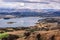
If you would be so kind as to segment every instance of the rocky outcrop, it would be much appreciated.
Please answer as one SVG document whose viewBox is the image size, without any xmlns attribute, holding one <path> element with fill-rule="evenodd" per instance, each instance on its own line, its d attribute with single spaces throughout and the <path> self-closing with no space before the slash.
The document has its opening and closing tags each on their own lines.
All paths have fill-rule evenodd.
<svg viewBox="0 0 60 40">
<path fill-rule="evenodd" d="M 44 29 L 53 30 L 60 29 L 60 20 L 59 22 L 60 19 L 52 18 L 45 18 L 47 19 L 39 20 L 38 21 L 35 26 L 35 27 L 39 29 L 39 27 L 42 31 L 43 29 L 46 30 Z"/>
</svg>

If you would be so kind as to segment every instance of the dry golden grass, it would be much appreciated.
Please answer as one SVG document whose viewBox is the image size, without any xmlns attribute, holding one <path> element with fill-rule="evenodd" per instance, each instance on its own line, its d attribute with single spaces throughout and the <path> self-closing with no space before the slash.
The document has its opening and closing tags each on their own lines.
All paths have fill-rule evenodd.
<svg viewBox="0 0 60 40">
<path fill-rule="evenodd" d="M 51 30 L 49 31 L 37 31 L 33 32 L 36 34 L 32 34 L 26 39 L 24 39 L 24 37 L 19 38 L 16 40 L 36 40 L 36 36 L 39 32 L 42 38 L 42 40 L 50 40 L 51 36 L 55 35 L 55 40 L 60 40 L 60 31 L 58 30 Z M 21 33 L 21 35 L 25 33 L 23 32 L 27 32 L 23 30 L 19 30 L 19 31 L 7 32 L 9 34 L 20 35 Z"/>
<path fill-rule="evenodd" d="M 26 31 L 22 30 L 19 30 L 19 31 L 7 32 L 8 34 L 12 34 L 17 35 L 22 34 Z"/>
</svg>

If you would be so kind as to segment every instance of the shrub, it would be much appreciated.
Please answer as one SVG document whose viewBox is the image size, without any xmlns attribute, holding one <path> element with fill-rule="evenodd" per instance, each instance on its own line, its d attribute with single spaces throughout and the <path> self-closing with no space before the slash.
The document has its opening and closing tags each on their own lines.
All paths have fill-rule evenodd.
<svg viewBox="0 0 60 40">
<path fill-rule="evenodd" d="M 25 39 L 28 38 L 28 35 L 29 37 L 31 33 L 30 32 L 26 32 L 24 33 Z"/>
<path fill-rule="evenodd" d="M 8 38 L 6 37 L 10 36 L 6 33 L 1 33 L 0 35 L 0 39 L 4 38 Z"/>
<path fill-rule="evenodd" d="M 17 35 L 8 34 L 10 35 L 7 37 L 8 38 L 4 40 L 14 40 L 15 40 L 19 38 L 19 36 Z M 3 37 L 3 40 L 5 39 Z"/>
</svg>

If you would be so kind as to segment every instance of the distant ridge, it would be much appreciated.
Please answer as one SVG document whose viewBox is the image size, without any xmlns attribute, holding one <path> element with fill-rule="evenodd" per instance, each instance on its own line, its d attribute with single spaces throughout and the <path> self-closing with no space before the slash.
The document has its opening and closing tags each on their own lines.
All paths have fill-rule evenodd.
<svg viewBox="0 0 60 40">
<path fill-rule="evenodd" d="M 60 17 L 60 10 L 54 9 L 40 9 L 42 10 L 34 9 L 0 9 L 0 15 L 13 15 L 21 17 L 26 17 L 31 16 L 35 16 L 48 17 Z"/>
</svg>

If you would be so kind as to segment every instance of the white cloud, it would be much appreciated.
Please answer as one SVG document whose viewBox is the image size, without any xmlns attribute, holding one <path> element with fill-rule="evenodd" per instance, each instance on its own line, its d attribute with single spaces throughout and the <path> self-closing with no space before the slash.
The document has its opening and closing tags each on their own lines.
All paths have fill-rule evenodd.
<svg viewBox="0 0 60 40">
<path fill-rule="evenodd" d="M 0 8 L 17 8 L 25 6 L 24 5 L 24 3 L 18 2 L 20 3 L 16 2 L 9 3 L 4 2 L 0 3 Z"/>
<path fill-rule="evenodd" d="M 49 4 L 45 4 L 35 3 L 27 3 L 17 2 L 13 2 L 11 3 L 0 3 L 0 7 L 9 8 L 22 9 L 60 9 L 60 4 L 57 3 L 53 3 L 53 2 Z"/>
<path fill-rule="evenodd" d="M 60 1 L 60 0 L 50 0 L 51 2 L 55 2 L 59 3 Z"/>
<path fill-rule="evenodd" d="M 3 8 L 15 8 L 15 9 L 60 9 L 60 3 L 58 3 L 59 0 L 22 0 L 22 1 L 30 1 L 30 2 L 46 2 L 50 4 L 44 4 L 44 3 L 4 2 L 4 0 L 0 0 L 0 9 L 2 6 Z M 17 1 L 17 0 L 15 0 L 15 1 Z M 12 1 L 12 0 L 9 0 Z M 7 1 L 9 1 L 7 0 Z M 13 0 L 14 1 L 14 0 Z M 21 0 L 20 1 L 21 1 Z"/>
<path fill-rule="evenodd" d="M 3 2 L 3 0 L 0 0 L 0 2 Z"/>
<path fill-rule="evenodd" d="M 36 2 L 49 2 L 49 0 L 27 0 L 25 1 Z"/>
<path fill-rule="evenodd" d="M 36 2 L 47 1 L 49 0 L 2 0 L 5 2 L 16 2 L 25 1 Z"/>
<path fill-rule="evenodd" d="M 37 3 L 29 3 L 27 4 L 26 2 L 25 7 L 25 8 L 32 9 L 60 9 L 60 4 L 51 2 L 52 3 L 47 4 L 43 4 Z"/>
</svg>

